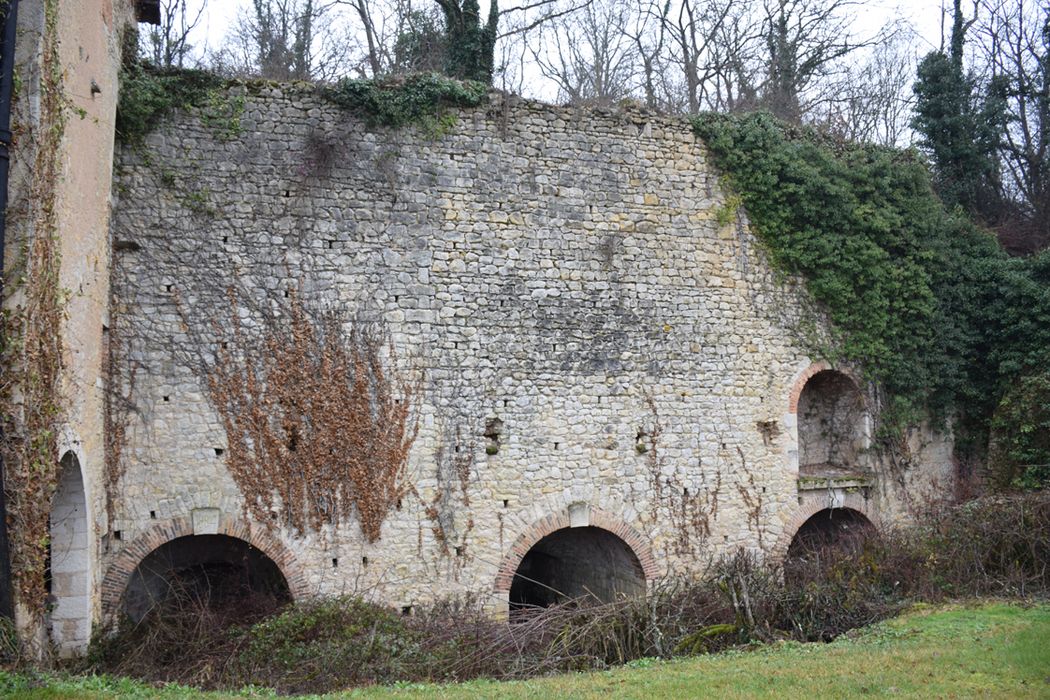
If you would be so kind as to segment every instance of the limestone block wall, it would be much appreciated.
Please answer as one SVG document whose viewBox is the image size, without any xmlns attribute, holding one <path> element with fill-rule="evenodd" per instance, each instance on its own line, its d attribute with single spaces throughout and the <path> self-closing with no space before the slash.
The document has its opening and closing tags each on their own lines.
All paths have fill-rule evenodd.
<svg viewBox="0 0 1050 700">
<path fill-rule="evenodd" d="M 808 303 L 796 282 L 773 274 L 741 214 L 728 209 L 707 155 L 684 121 L 633 111 L 580 111 L 495 96 L 487 107 L 464 112 L 446 135 L 375 128 L 295 86 L 232 87 L 228 99 L 243 102 L 239 133 L 231 136 L 196 115 L 177 115 L 149 137 L 144 147 L 120 150 L 115 176 L 113 338 L 122 348 L 115 375 L 129 398 L 123 460 L 104 595 L 114 606 L 134 560 L 164 533 L 205 513 L 279 540 L 283 565 L 300 588 L 323 594 L 372 590 L 392 605 L 409 606 L 451 593 L 480 592 L 504 609 L 514 567 L 537 540 L 563 526 L 603 527 L 630 544 L 649 580 L 673 571 L 700 571 L 721 552 L 740 547 L 772 551 L 798 516 L 795 384 L 813 362 L 797 329 Z M 231 284 L 252 300 L 237 309 L 247 324 L 296 287 L 308 305 L 336 304 L 387 326 L 405 367 L 425 377 L 418 430 L 407 468 L 416 491 L 390 512 L 376 544 L 366 542 L 355 519 L 302 536 L 245 520 L 241 494 L 226 467 L 226 436 L 209 401 L 200 369 L 216 351 L 218 330 L 229 316 Z M 875 490 L 870 509 L 897 508 L 892 486 Z M 486 426 L 499 425 L 498 450 L 487 450 Z M 448 477 L 458 467 L 468 474 L 464 491 Z M 441 537 L 429 505 L 440 503 Z"/>
</svg>

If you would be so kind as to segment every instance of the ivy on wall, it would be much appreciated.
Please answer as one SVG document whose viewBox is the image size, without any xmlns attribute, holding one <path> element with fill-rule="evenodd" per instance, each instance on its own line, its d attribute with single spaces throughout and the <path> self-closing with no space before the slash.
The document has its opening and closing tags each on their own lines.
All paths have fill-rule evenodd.
<svg viewBox="0 0 1050 700">
<path fill-rule="evenodd" d="M 993 438 L 989 457 L 993 474 L 1001 487 L 1013 485 L 1031 489 L 1050 484 L 1050 371 L 1045 370 L 1019 377 L 1008 389 L 997 407 L 992 420 Z"/>
<path fill-rule="evenodd" d="M 245 106 L 243 97 L 230 97 L 229 88 L 242 84 L 250 93 L 273 83 L 263 80 L 228 80 L 207 71 L 186 69 L 160 69 L 132 58 L 124 61 L 121 72 L 120 95 L 116 120 L 116 135 L 126 143 L 139 144 L 165 116 L 177 111 L 198 110 L 203 121 L 227 137 L 235 137 L 240 131 L 240 116 Z M 452 109 L 481 106 L 488 98 L 488 87 L 481 83 L 456 80 L 431 72 L 369 80 L 345 79 L 332 86 L 302 85 L 301 89 L 313 92 L 337 106 L 362 118 L 368 126 L 398 128 L 417 125 L 425 134 L 437 138 L 457 122 Z"/>
<path fill-rule="evenodd" d="M 764 112 L 745 115 L 700 115 L 692 124 L 725 174 L 725 183 L 743 202 L 757 235 L 777 267 L 803 277 L 812 296 L 824 307 L 838 332 L 837 342 L 813 349 L 822 356 L 858 363 L 885 394 L 884 427 L 888 433 L 927 416 L 957 416 L 956 432 L 963 450 L 978 454 L 986 443 L 993 410 L 1021 374 L 1043 367 L 1050 357 L 1050 253 L 1027 259 L 1009 258 L 990 233 L 980 229 L 959 210 L 947 211 L 932 189 L 928 173 L 917 153 L 836 141 L 808 129 L 785 125 Z M 1008 432 L 1017 429 L 1004 418 L 995 427 Z"/>
<path fill-rule="evenodd" d="M 202 70 L 180 69 L 158 69 L 134 60 L 122 64 L 120 79 L 120 94 L 115 125 L 117 137 L 128 143 L 138 143 L 156 127 L 162 118 L 174 111 L 201 108 L 203 119 L 226 136 L 235 136 L 240 130 L 239 118 L 244 105 L 243 98 L 227 99 L 224 92 L 228 82 L 218 76 Z"/>
<path fill-rule="evenodd" d="M 487 85 L 472 81 L 460 81 L 433 73 L 422 73 L 401 77 L 373 80 L 342 80 L 334 88 L 323 89 L 322 94 L 336 105 L 360 114 L 370 126 L 384 126 L 396 128 L 414 124 L 433 136 L 439 136 L 454 124 L 455 118 L 449 109 L 481 106 L 487 98 Z"/>
</svg>

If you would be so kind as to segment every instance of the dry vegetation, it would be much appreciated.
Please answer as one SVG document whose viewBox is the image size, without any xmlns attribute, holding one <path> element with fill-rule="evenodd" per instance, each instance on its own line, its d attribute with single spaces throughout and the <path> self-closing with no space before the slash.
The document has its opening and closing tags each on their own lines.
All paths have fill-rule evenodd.
<svg viewBox="0 0 1050 700">
<path fill-rule="evenodd" d="M 293 292 L 285 316 L 273 316 L 255 336 L 239 321 L 236 299 L 231 297 L 232 342 L 221 344 L 207 378 L 211 397 L 227 434 L 226 464 L 245 497 L 245 506 L 256 521 L 281 524 L 300 534 L 356 515 L 367 541 L 378 541 L 384 519 L 408 489 L 405 473 L 409 449 L 417 433 L 415 410 L 422 383 L 398 371 L 395 348 L 374 325 L 347 322 L 339 313 L 326 312 L 313 319 Z"/>
<path fill-rule="evenodd" d="M 863 537 L 812 549 L 782 570 L 741 552 L 714 562 L 704 581 L 666 580 L 657 584 L 647 597 L 602 603 L 585 599 L 520 613 L 508 624 L 493 619 L 477 600 L 447 600 L 407 617 L 357 597 L 298 603 L 268 616 L 253 597 L 243 597 L 241 605 L 215 613 L 203 600 L 174 596 L 138 625 L 128 625 L 92 648 L 90 671 L 231 690 L 249 684 L 274 688 L 281 692 L 322 692 L 354 686 L 399 681 L 448 681 L 475 678 L 524 678 L 560 671 L 606 668 L 643 658 L 690 655 L 774 640 L 828 641 L 851 629 L 891 616 L 912 602 L 975 596 L 1045 596 L 1050 590 L 1050 495 L 1036 494 L 932 509 L 921 527 Z"/>
</svg>

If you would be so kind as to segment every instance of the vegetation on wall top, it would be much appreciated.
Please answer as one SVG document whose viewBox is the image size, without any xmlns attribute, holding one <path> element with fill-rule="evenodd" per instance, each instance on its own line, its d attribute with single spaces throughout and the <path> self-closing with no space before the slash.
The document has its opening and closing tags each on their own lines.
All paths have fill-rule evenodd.
<svg viewBox="0 0 1050 700">
<path fill-rule="evenodd" d="M 954 413 L 964 448 L 982 445 L 998 401 L 1020 378 L 1043 368 L 1050 357 L 1050 253 L 1026 259 L 1010 258 L 997 244 L 993 236 L 975 225 L 961 210 L 947 211 L 932 189 L 927 170 L 914 152 L 834 141 L 809 129 L 789 126 L 762 112 L 744 115 L 703 115 L 693 120 L 696 133 L 705 140 L 718 166 L 727 174 L 727 183 L 743 201 L 756 232 L 778 268 L 804 277 L 810 292 L 826 309 L 841 338 L 836 347 L 815 348 L 826 357 L 856 362 L 884 392 L 886 428 L 901 427 L 929 413 L 941 417 Z"/>
<path fill-rule="evenodd" d="M 213 93 L 227 83 L 222 78 L 206 71 L 175 68 L 159 69 L 137 61 L 125 63 L 121 72 L 119 101 L 116 116 L 116 135 L 126 142 L 138 142 L 154 129 L 163 117 L 176 110 L 187 110 L 205 104 Z"/>
<path fill-rule="evenodd" d="M 268 81 L 232 81 L 207 71 L 177 68 L 159 68 L 137 60 L 125 62 L 121 73 L 120 96 L 116 119 L 116 136 L 128 143 L 138 143 L 157 126 L 160 120 L 170 113 L 181 110 L 201 109 L 205 121 L 232 136 L 239 131 L 239 115 L 243 107 L 243 98 L 231 99 L 223 92 L 235 84 L 257 85 Z M 420 73 L 384 79 L 366 80 L 345 79 L 332 86 L 302 85 L 328 101 L 363 118 L 369 126 L 398 128 L 415 125 L 432 135 L 440 135 L 456 121 L 450 109 L 475 107 L 485 103 L 488 87 L 480 82 L 458 80 L 433 73 Z"/>
<path fill-rule="evenodd" d="M 433 73 L 420 73 L 408 76 L 378 80 L 342 80 L 336 86 L 322 90 L 325 97 L 341 107 L 359 113 L 371 126 L 401 127 L 416 123 L 428 132 L 437 132 L 448 126 L 449 109 L 480 106 L 487 99 L 487 86 L 480 82 L 456 80 Z"/>
</svg>

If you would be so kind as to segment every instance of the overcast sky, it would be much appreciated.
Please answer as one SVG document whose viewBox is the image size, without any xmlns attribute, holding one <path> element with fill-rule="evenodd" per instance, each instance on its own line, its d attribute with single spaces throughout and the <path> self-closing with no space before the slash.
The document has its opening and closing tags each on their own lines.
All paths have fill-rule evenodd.
<svg viewBox="0 0 1050 700">
<path fill-rule="evenodd" d="M 918 37 L 917 54 L 922 55 L 940 45 L 942 0 L 914 0 L 908 3 L 897 0 L 861 0 L 854 5 L 856 15 L 855 36 L 872 35 L 888 22 L 901 19 L 911 25 Z M 199 53 L 219 47 L 228 29 L 240 9 L 250 7 L 251 0 L 186 0 L 190 8 L 198 7 L 206 1 L 205 15 L 193 41 Z M 532 85 L 532 94 L 548 98 L 542 85 Z M 542 81 L 542 77 L 537 75 L 537 80 Z"/>
<path fill-rule="evenodd" d="M 940 22 L 942 3 L 938 0 L 918 0 L 903 3 L 895 0 L 871 0 L 858 3 L 858 28 L 868 27 L 876 29 L 892 19 L 900 18 L 910 23 L 921 37 L 933 48 L 939 44 Z M 211 0 L 207 2 L 204 26 L 200 37 L 213 47 L 219 44 L 239 8 L 250 6 L 250 0 Z M 188 0 L 190 7 L 199 7 L 202 0 Z"/>
</svg>

